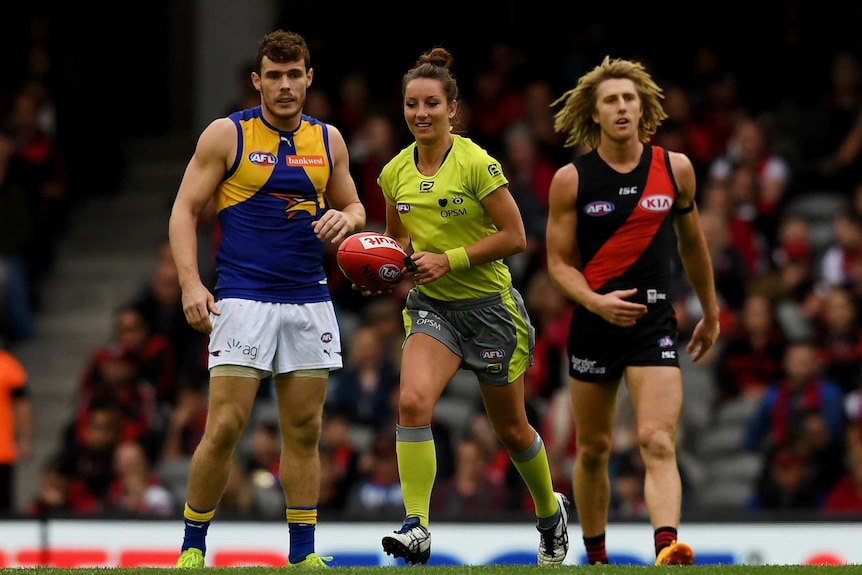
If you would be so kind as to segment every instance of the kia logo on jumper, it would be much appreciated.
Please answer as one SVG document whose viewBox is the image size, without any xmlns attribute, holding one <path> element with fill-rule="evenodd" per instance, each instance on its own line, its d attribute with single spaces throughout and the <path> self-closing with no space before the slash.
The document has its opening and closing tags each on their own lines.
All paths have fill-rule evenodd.
<svg viewBox="0 0 862 575">
<path fill-rule="evenodd" d="M 639 203 L 640 207 L 648 211 L 655 212 L 665 212 L 670 211 L 674 199 L 667 195 L 652 195 L 654 196 L 643 197 Z"/>
<path fill-rule="evenodd" d="M 420 193 L 425 193 L 430 192 L 434 185 L 434 181 L 421 181 L 419 185 L 419 189 Z"/>
</svg>

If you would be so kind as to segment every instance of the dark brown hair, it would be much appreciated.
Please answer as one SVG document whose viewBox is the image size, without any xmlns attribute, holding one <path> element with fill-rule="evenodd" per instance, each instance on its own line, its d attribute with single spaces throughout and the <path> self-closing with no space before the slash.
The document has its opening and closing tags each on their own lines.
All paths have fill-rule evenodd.
<svg viewBox="0 0 862 575">
<path fill-rule="evenodd" d="M 422 54 L 413 67 L 405 73 L 402 79 L 402 97 L 404 96 L 408 83 L 413 80 L 423 78 L 437 80 L 441 85 L 448 104 L 460 100 L 460 92 L 455 77 L 450 71 L 453 60 L 451 53 L 443 47 L 438 46 Z M 457 114 L 451 121 L 454 127 L 457 120 Z"/>
<path fill-rule="evenodd" d="M 297 33 L 281 30 L 277 30 L 266 35 L 259 43 L 255 60 L 255 71 L 260 75 L 263 57 L 268 57 L 272 62 L 282 63 L 303 60 L 307 71 L 311 66 L 310 51 L 304 38 Z"/>
</svg>

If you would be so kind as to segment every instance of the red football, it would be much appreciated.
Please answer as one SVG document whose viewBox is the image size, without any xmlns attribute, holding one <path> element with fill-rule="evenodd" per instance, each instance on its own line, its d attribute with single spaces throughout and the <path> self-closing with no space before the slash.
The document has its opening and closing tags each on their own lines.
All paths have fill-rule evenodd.
<svg viewBox="0 0 862 575">
<path fill-rule="evenodd" d="M 402 280 L 405 268 L 404 259 L 407 255 L 395 240 L 385 235 L 374 232 L 360 232 L 347 237 L 339 246 L 337 252 L 337 263 L 345 277 L 360 288 L 373 291 L 389 289 Z"/>
</svg>

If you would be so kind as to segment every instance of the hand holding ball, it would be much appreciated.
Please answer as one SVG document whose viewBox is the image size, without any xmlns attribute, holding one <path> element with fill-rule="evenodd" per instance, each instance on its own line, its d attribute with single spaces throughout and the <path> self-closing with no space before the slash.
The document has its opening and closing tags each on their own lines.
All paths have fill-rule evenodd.
<svg viewBox="0 0 862 575">
<path fill-rule="evenodd" d="M 404 277 L 406 253 L 394 239 L 376 232 L 361 232 L 349 236 L 339 245 L 336 256 L 338 266 L 346 278 L 361 289 L 371 291 L 384 291 L 392 289 Z"/>
</svg>

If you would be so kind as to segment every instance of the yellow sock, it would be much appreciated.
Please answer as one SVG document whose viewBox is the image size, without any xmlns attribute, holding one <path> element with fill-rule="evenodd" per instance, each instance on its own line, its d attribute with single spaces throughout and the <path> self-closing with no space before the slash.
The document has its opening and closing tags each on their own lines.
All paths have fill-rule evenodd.
<svg viewBox="0 0 862 575">
<path fill-rule="evenodd" d="M 539 519 L 550 517 L 557 513 L 559 505 L 555 497 L 550 468 L 545 448 L 540 436 L 536 433 L 535 439 L 532 445 L 524 452 L 517 454 L 510 453 L 510 458 L 523 479 L 531 495 L 535 505 L 536 515 Z"/>
<path fill-rule="evenodd" d="M 437 468 L 436 450 L 430 426 L 411 428 L 396 426 L 396 448 L 401 486 L 405 507 L 406 515 L 418 517 L 422 526 L 428 528 L 429 520 L 430 498 L 436 478 Z"/>
</svg>

